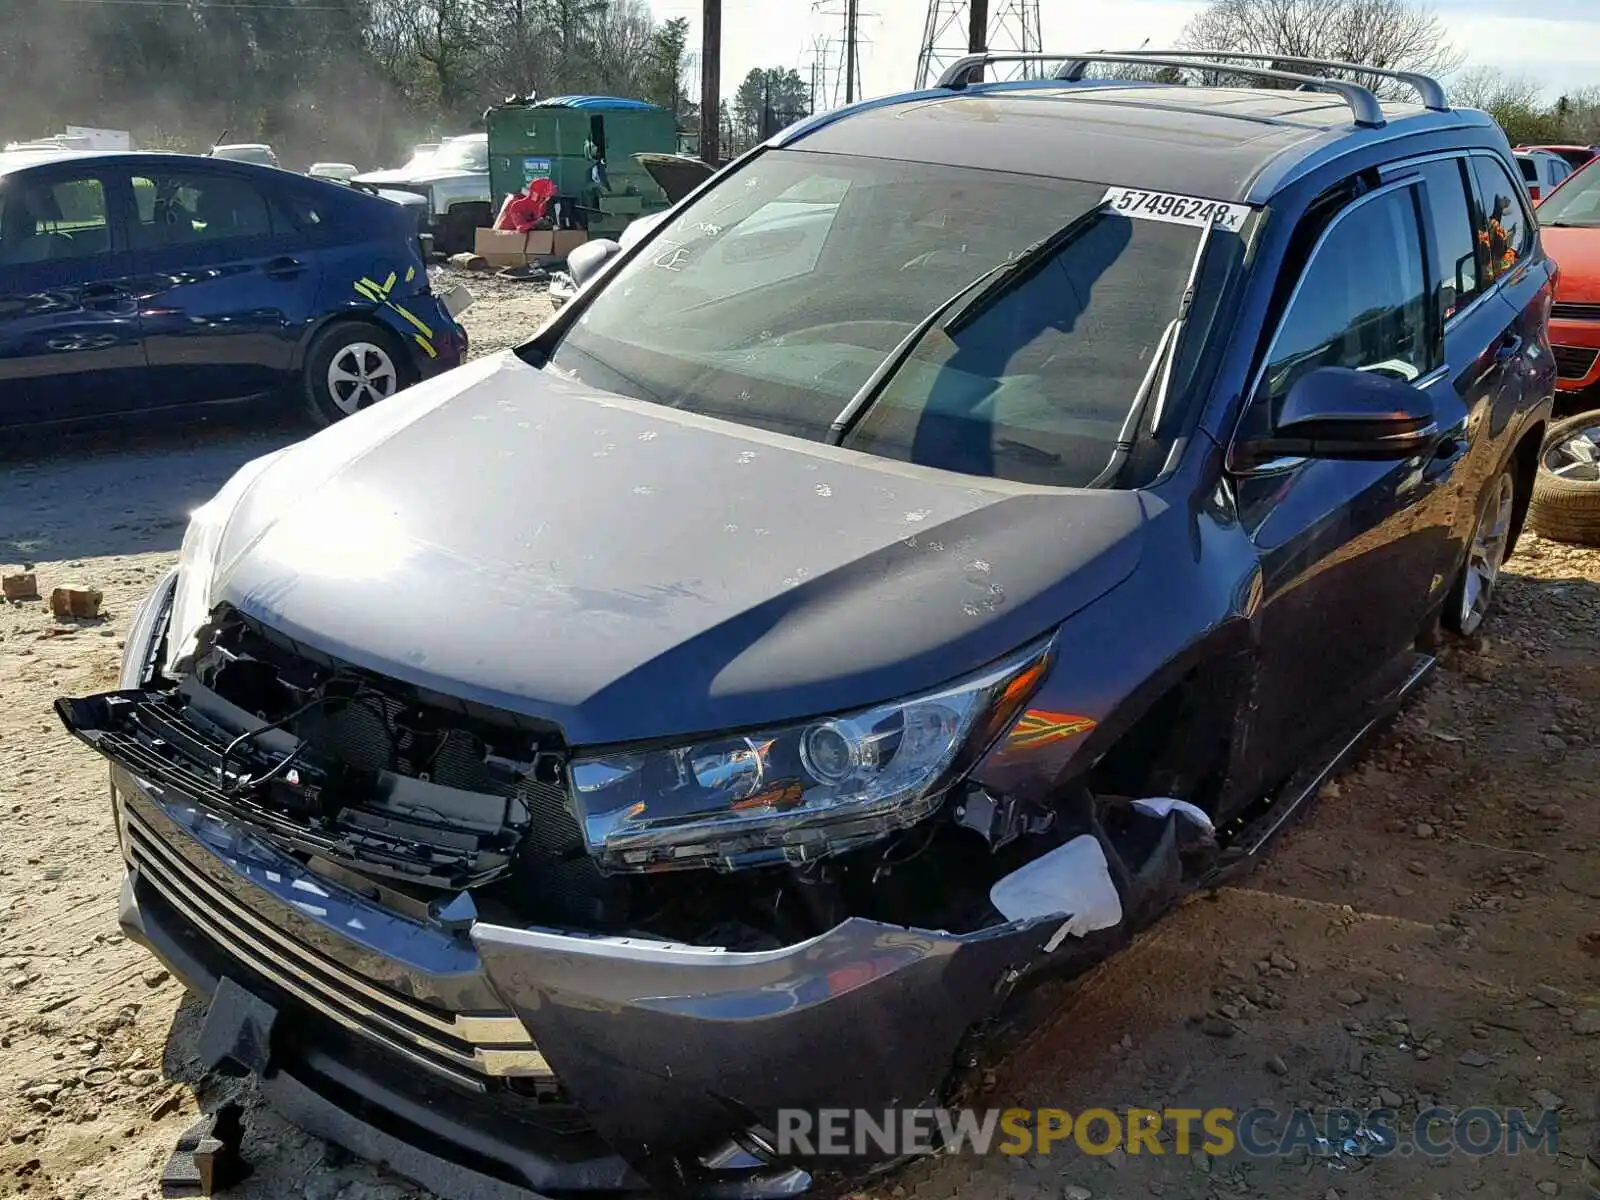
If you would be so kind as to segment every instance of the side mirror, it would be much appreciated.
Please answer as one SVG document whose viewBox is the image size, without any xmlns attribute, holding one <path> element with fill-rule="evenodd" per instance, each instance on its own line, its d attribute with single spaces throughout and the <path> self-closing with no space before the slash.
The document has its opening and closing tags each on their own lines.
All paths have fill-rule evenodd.
<svg viewBox="0 0 1600 1200">
<path fill-rule="evenodd" d="M 619 242 L 622 249 L 628 249 L 641 240 L 667 217 L 667 210 L 637 218 L 624 228 L 620 235 Z"/>
<path fill-rule="evenodd" d="M 1285 457 L 1388 461 L 1406 459 L 1429 451 L 1439 436 L 1429 395 L 1405 380 L 1376 370 L 1356 370 L 1340 367 L 1319 367 L 1298 378 L 1285 397 L 1271 434 L 1238 447 L 1247 463 Z"/>
<path fill-rule="evenodd" d="M 568 258 L 568 272 L 576 285 L 580 287 L 599 274 L 608 262 L 621 252 L 622 248 L 617 242 L 607 239 L 595 239 L 583 243 L 571 252 Z"/>
</svg>

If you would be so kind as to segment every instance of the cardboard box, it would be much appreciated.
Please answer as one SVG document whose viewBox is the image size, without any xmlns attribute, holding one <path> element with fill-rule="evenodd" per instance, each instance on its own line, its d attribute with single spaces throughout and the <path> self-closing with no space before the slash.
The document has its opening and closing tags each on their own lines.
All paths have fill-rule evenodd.
<svg viewBox="0 0 1600 1200">
<path fill-rule="evenodd" d="M 587 232 L 580 230 L 539 230 L 523 233 L 507 230 L 481 228 L 476 231 L 474 251 L 494 267 L 518 266 L 550 259 L 563 259 L 587 240 Z"/>
</svg>

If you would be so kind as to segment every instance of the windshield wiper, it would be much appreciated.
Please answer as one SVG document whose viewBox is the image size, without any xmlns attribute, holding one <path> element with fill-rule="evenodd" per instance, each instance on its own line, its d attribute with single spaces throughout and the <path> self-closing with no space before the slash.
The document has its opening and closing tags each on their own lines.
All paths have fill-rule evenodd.
<svg viewBox="0 0 1600 1200">
<path fill-rule="evenodd" d="M 1026 247 L 1017 257 L 1007 260 L 984 272 L 934 308 L 928 315 L 916 324 L 871 374 L 833 420 L 824 442 L 838 446 L 867 408 L 877 399 L 889 381 L 898 373 L 918 345 L 940 321 L 955 310 L 946 326 L 947 333 L 955 332 L 1046 265 L 1055 254 L 1079 238 L 1106 214 L 1103 204 L 1084 213 L 1061 228 Z"/>
<path fill-rule="evenodd" d="M 1157 344 L 1149 368 L 1136 391 L 1106 466 L 1085 487 L 1090 488 L 1104 487 L 1115 479 L 1130 457 L 1146 412 L 1153 397 L 1155 406 L 1151 421 L 1152 428 L 1158 427 L 1166 406 L 1178 345 L 1192 306 L 1205 253 L 1215 228 L 1215 219 L 1208 221 L 1200 238 L 1176 315 L 1167 326 Z"/>
</svg>

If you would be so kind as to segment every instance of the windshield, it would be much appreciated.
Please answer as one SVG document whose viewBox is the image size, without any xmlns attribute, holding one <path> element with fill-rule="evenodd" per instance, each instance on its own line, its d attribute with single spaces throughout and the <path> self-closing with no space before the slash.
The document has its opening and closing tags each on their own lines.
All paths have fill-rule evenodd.
<svg viewBox="0 0 1600 1200">
<path fill-rule="evenodd" d="M 1540 225 L 1558 225 L 1600 227 L 1600 160 L 1596 160 L 1567 179 L 1560 188 L 1552 193 L 1536 211 Z"/>
<path fill-rule="evenodd" d="M 646 249 L 600 289 L 553 350 L 550 366 L 598 388 L 819 442 L 872 373 L 929 314 L 975 280 L 1103 204 L 1108 183 L 1050 179 L 939 165 L 786 151 L 767 152 L 669 221 Z M 1177 316 L 1204 230 L 1167 206 L 1161 216 L 1131 217 L 1109 208 L 1052 251 L 1040 270 L 933 325 L 841 443 L 886 458 L 1023 482 L 1081 487 L 1103 471 L 1168 326 Z M 1198 302 L 1190 312 L 1167 406 L 1168 417 L 1192 372 L 1241 237 L 1216 229 Z"/>
<path fill-rule="evenodd" d="M 239 146 L 224 146 L 216 148 L 213 152 L 213 156 L 230 160 L 272 166 L 277 165 L 277 161 L 271 149 L 265 146 L 241 145 Z"/>
<path fill-rule="evenodd" d="M 451 170 L 488 171 L 487 140 L 478 137 L 444 142 L 427 160 L 426 164 L 429 170 Z"/>
</svg>

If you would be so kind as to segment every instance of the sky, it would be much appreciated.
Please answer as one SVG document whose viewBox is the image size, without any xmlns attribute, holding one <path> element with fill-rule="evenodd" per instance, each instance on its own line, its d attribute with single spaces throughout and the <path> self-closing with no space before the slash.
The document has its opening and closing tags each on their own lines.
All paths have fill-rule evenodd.
<svg viewBox="0 0 1600 1200">
<path fill-rule="evenodd" d="M 1600 0 L 1434 0 L 1431 6 L 1471 66 L 1487 64 L 1540 81 L 1551 100 L 1565 90 L 1600 83 Z M 750 68 L 774 66 L 796 67 L 809 81 L 819 38 L 841 39 L 845 0 L 723 0 L 723 92 L 729 95 Z M 1152 47 L 1174 44 L 1187 19 L 1204 6 L 1199 0 L 1041 0 L 1042 37 L 1046 49 L 1124 49 L 1149 39 Z M 872 96 L 912 88 L 928 5 L 927 0 L 860 0 L 862 94 Z M 691 49 L 699 49 L 702 0 L 648 0 L 658 18 L 689 17 Z M 1006 0 L 991 0 L 991 11 L 998 11 Z"/>
</svg>

